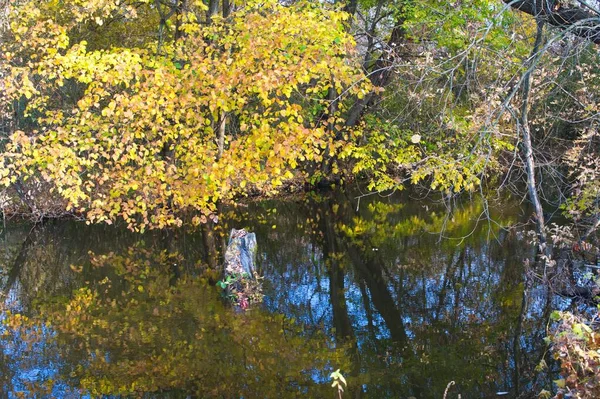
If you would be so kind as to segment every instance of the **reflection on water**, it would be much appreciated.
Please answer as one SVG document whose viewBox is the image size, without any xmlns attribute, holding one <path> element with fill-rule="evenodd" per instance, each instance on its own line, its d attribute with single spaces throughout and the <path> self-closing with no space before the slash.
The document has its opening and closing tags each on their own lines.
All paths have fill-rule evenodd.
<svg viewBox="0 0 600 399">
<path fill-rule="evenodd" d="M 386 197 L 372 196 L 361 198 L 360 207 L 350 194 L 335 193 L 285 201 L 265 201 L 224 211 L 218 226 L 206 225 L 198 231 L 159 232 L 140 236 L 115 227 L 89 226 L 73 222 L 51 222 L 33 229 L 29 226 L 12 226 L 3 235 L 0 250 L 0 285 L 2 300 L 0 355 L 0 388 L 10 396 L 68 397 L 156 393 L 161 397 L 185 397 L 190 394 L 207 397 L 329 397 L 336 393 L 327 382 L 330 372 L 340 367 L 350 383 L 344 397 L 441 398 L 449 381 L 456 381 L 447 398 L 495 397 L 497 391 L 509 391 L 512 398 L 535 391 L 535 367 L 543 357 L 545 325 L 553 298 L 524 278 L 523 260 L 531 256 L 529 245 L 513 231 L 500 228 L 520 221 L 519 207 L 508 200 L 488 206 L 475 200 L 452 208 L 450 215 L 445 205 L 401 195 Z M 225 307 L 213 284 L 228 229 L 244 227 L 257 233 L 259 271 L 265 278 L 265 307 L 244 313 Z"/>
</svg>

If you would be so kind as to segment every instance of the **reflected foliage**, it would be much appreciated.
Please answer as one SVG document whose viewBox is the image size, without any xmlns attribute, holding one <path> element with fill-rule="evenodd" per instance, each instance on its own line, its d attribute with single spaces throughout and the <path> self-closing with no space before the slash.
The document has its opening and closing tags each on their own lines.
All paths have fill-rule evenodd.
<svg viewBox="0 0 600 399">
<path fill-rule="evenodd" d="M 91 395 L 109 395 L 151 392 L 194 392 L 201 395 L 225 397 L 277 397 L 283 392 L 287 397 L 302 396 L 307 392 L 321 397 L 330 391 L 330 386 L 321 384 L 334 366 L 347 368 L 348 362 L 341 351 L 333 349 L 331 341 L 321 333 L 307 330 L 287 317 L 255 310 L 241 314 L 225 309 L 214 288 L 209 287 L 201 277 L 183 276 L 173 284 L 172 267 L 179 257 L 165 253 L 154 253 L 136 247 L 125 256 L 112 254 L 93 257 L 89 283 L 73 292 L 70 298 L 52 298 L 29 317 L 20 314 L 10 315 L 5 322 L 7 329 L 3 341 L 14 342 L 21 340 L 27 344 L 27 349 L 13 351 L 8 363 L 17 364 L 37 345 L 44 345 L 46 350 L 61 352 L 62 361 L 57 379 Z"/>
<path fill-rule="evenodd" d="M 352 194 L 336 192 L 252 203 L 224 209 L 217 224 L 194 231 L 177 230 L 167 235 L 153 231 L 140 237 L 121 229 L 51 223 L 32 233 L 14 231 L 3 253 L 6 273 L 15 275 L 12 285 L 3 285 L 7 303 L 24 317 L 9 316 L 2 348 L 5 386 L 32 392 L 22 381 L 29 379 L 40 389 L 46 389 L 32 369 L 54 381 L 53 392 L 87 391 L 94 393 L 147 393 L 233 397 L 334 396 L 329 375 L 338 368 L 348 382 L 343 396 L 370 398 L 400 397 L 441 398 L 449 381 L 455 381 L 450 397 L 486 397 L 505 390 L 513 397 L 552 388 L 550 381 L 535 380 L 535 368 L 545 354 L 546 319 L 557 302 L 524 274 L 523 260 L 532 256 L 518 229 L 507 230 L 502 227 L 520 222 L 519 206 L 510 200 L 454 202 L 447 213 L 449 203 L 420 200 L 416 193 L 404 192 L 385 197 L 367 196 L 358 201 Z M 219 298 L 219 289 L 206 283 L 224 278 L 218 272 L 221 263 L 230 228 L 244 228 L 257 234 L 257 273 L 264 277 L 264 308 L 237 313 Z M 53 289 L 50 280 L 32 286 L 35 277 L 60 274 Z M 12 267 L 21 252 L 23 268 Z M 101 255 L 89 257 L 88 250 Z M 44 353 L 43 358 L 27 353 Z"/>
<path fill-rule="evenodd" d="M 538 302 L 529 302 L 522 261 L 529 256 L 526 243 L 513 232 L 502 228 L 519 222 L 518 205 L 508 200 L 456 202 L 448 213 L 448 204 L 441 201 L 417 201 L 414 193 L 400 193 L 387 197 L 363 197 L 357 207 L 356 199 L 344 194 L 322 195 L 285 203 L 268 202 L 250 205 L 225 218 L 231 223 L 252 226 L 260 241 L 269 240 L 269 245 L 262 254 L 262 272 L 275 289 L 266 299 L 271 308 L 310 323 L 321 323 L 332 328 L 339 342 L 356 342 L 350 353 L 354 360 L 352 372 L 347 374 L 353 395 L 359 385 L 365 397 L 442 397 L 448 381 L 458 381 L 454 390 L 468 397 L 494 394 L 498 391 L 509 391 L 516 395 L 532 388 L 532 371 L 543 352 L 542 336 L 548 297 L 543 295 Z M 538 337 L 539 341 L 521 338 L 525 331 Z M 277 287 L 287 287 L 284 293 Z"/>
</svg>

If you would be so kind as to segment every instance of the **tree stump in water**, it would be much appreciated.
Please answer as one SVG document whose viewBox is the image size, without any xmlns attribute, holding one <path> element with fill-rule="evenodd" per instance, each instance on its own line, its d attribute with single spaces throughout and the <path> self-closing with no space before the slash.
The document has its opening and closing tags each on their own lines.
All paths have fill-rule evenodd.
<svg viewBox="0 0 600 399">
<path fill-rule="evenodd" d="M 226 275 L 230 275 L 237 274 L 239 275 L 246 274 L 254 278 L 255 270 L 256 246 L 256 237 L 254 233 L 249 233 L 242 229 L 240 230 L 232 229 L 230 235 L 227 249 L 225 255 L 225 271 Z"/>
<path fill-rule="evenodd" d="M 227 249 L 225 253 L 225 276 L 223 280 L 216 283 L 223 289 L 226 296 L 233 304 L 240 306 L 244 310 L 248 308 L 251 303 L 255 303 L 262 302 L 262 285 L 256 271 L 255 263 L 257 246 L 255 234 L 240 230 L 232 229 L 230 235 Z"/>
</svg>

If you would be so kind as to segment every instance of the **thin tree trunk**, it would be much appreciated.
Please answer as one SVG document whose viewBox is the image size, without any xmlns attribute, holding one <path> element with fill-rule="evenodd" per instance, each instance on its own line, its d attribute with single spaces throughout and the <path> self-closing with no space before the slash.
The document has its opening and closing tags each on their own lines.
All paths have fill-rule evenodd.
<svg viewBox="0 0 600 399">
<path fill-rule="evenodd" d="M 158 37 L 157 52 L 159 55 L 164 41 L 165 32 L 167 21 L 177 10 L 178 6 L 169 6 L 170 10 L 166 13 L 163 9 L 160 0 L 155 0 L 155 6 L 160 18 L 159 22 Z"/>
<path fill-rule="evenodd" d="M 545 255 L 550 255 L 547 245 L 547 239 L 545 229 L 545 222 L 541 202 L 538 195 L 535 171 L 535 162 L 533 154 L 533 148 L 528 118 L 529 101 L 531 90 L 531 80 L 534 66 L 541 55 L 540 51 L 543 35 L 543 22 L 538 21 L 536 37 L 530 58 L 530 66 L 525 73 L 522 86 L 522 101 L 520 117 L 517 123 L 522 135 L 523 145 L 523 154 L 526 166 L 527 182 L 527 186 L 530 199 L 533 204 L 534 208 L 538 238 L 541 246 Z"/>
<path fill-rule="evenodd" d="M 224 151 L 225 138 L 226 124 L 227 114 L 224 112 L 222 112 L 219 118 L 218 134 L 217 141 L 218 155 L 218 159 L 221 159 L 222 155 Z"/>
<path fill-rule="evenodd" d="M 209 3 L 207 13 L 207 23 L 210 24 L 211 22 L 211 18 L 216 15 L 218 11 L 219 1 L 217 0 L 209 0 Z"/>
<path fill-rule="evenodd" d="M 338 102 L 337 98 L 338 96 L 333 75 L 331 77 L 331 86 L 328 91 L 328 98 L 329 104 L 326 116 L 329 120 L 328 125 L 328 130 L 331 136 L 333 136 L 335 140 L 341 140 L 341 134 L 340 130 L 336 128 L 335 116 L 338 110 Z M 325 151 L 321 165 L 322 174 L 327 178 L 331 172 L 333 160 L 328 147 Z"/>
<path fill-rule="evenodd" d="M 600 228 L 600 215 L 597 215 L 596 218 L 595 222 L 591 225 L 581 238 L 582 239 L 579 240 L 584 241 L 591 235 L 599 228 Z"/>
<path fill-rule="evenodd" d="M 159 23 L 158 38 L 157 53 L 160 54 L 162 46 L 164 39 L 164 32 L 166 24 L 165 20 L 161 18 L 160 22 Z"/>
<path fill-rule="evenodd" d="M 222 5 L 223 8 L 222 13 L 223 17 L 226 18 L 231 14 L 233 7 L 234 4 L 233 1 L 227 0 L 223 0 Z"/>
</svg>

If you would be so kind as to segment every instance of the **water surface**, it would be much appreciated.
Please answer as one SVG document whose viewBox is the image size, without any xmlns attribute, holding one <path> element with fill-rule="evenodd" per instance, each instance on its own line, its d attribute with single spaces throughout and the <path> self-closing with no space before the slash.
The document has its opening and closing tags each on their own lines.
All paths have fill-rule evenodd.
<svg viewBox="0 0 600 399">
<path fill-rule="evenodd" d="M 8 396 L 71 397 L 154 394 L 158 397 L 334 397 L 328 375 L 339 367 L 350 383 L 343 397 L 382 398 L 441 398 L 450 381 L 456 381 L 447 398 L 494 398 L 499 391 L 509 391 L 509 397 L 529 397 L 544 383 L 534 369 L 546 351 L 543 341 L 549 312 L 558 304 L 525 275 L 523 260 L 533 256 L 522 227 L 505 229 L 527 220 L 520 204 L 507 198 L 486 203 L 472 198 L 450 204 L 403 192 L 388 196 L 370 195 L 357 199 L 357 194 L 335 192 L 274 201 L 257 202 L 224 210 L 217 225 L 138 235 L 116 226 L 90 226 L 74 221 L 53 221 L 41 225 L 9 224 L 2 234 L 0 250 L 0 288 L 1 292 L 0 389 Z M 264 304 L 245 312 L 226 306 L 213 282 L 217 279 L 228 232 L 232 227 L 255 231 L 258 240 L 258 271 L 264 278 Z"/>
</svg>

